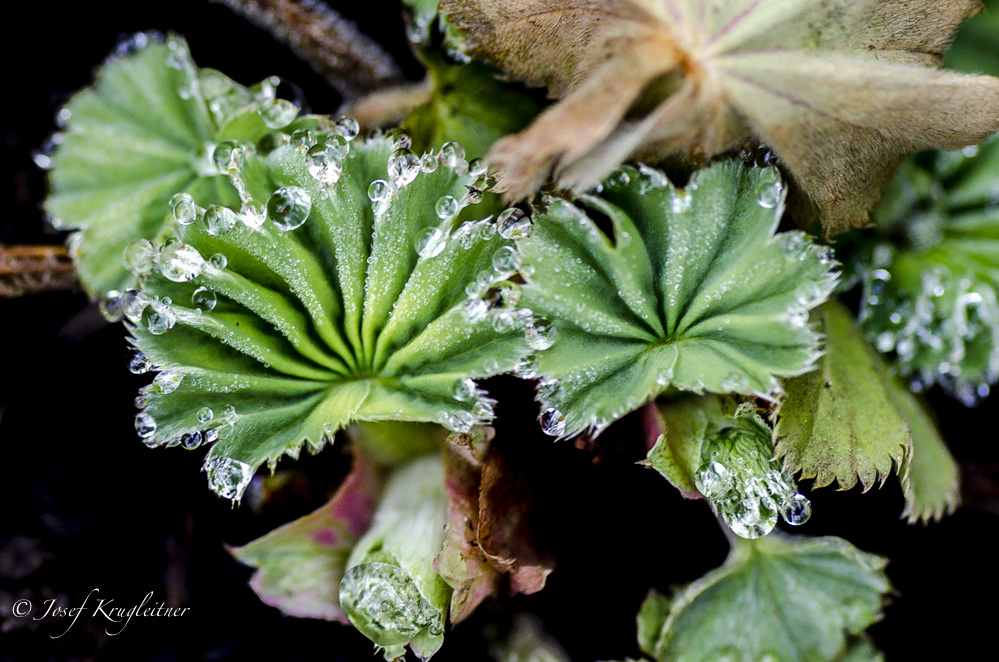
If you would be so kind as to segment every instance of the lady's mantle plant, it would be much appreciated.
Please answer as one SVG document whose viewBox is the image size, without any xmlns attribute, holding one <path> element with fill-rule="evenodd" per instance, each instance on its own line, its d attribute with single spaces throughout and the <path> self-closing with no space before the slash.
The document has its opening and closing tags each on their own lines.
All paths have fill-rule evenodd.
<svg viewBox="0 0 999 662">
<path fill-rule="evenodd" d="M 148 446 L 209 447 L 204 466 L 214 491 L 238 503 L 259 465 L 322 447 L 344 429 L 354 442 L 355 466 L 330 504 L 233 552 L 258 570 L 251 584 L 264 601 L 294 615 L 350 622 L 394 660 L 410 649 L 426 660 L 442 646 L 444 632 L 506 583 L 513 593 L 540 590 L 552 565 L 529 544 L 526 490 L 490 439 L 495 403 L 475 381 L 508 372 L 535 383 L 541 428 L 551 437 L 597 436 L 615 421 L 641 408 L 650 465 L 690 499 L 704 498 L 734 536 L 726 564 L 668 599 L 652 593 L 638 615 L 639 644 L 656 661 L 874 660 L 878 654 L 861 632 L 877 619 L 888 587 L 882 561 L 839 539 L 768 536 L 779 521 L 803 524 L 811 511 L 793 476 L 866 488 L 900 473 L 910 520 L 935 519 L 957 506 L 957 470 L 923 405 L 892 372 L 877 350 L 896 353 L 901 374 L 922 388 L 938 382 L 969 403 L 985 396 L 999 374 L 994 230 L 995 141 L 963 154 L 923 155 L 905 165 L 877 214 L 879 239 L 856 239 L 838 249 L 864 286 L 859 328 L 835 295 L 838 255 L 800 230 L 778 232 L 789 190 L 802 219 L 816 212 L 832 230 L 859 221 L 897 160 L 921 145 L 970 143 L 998 128 L 978 104 L 996 98 L 996 81 L 932 71 L 950 36 L 976 3 L 887 2 L 883 4 L 800 2 L 784 21 L 776 3 L 711 2 L 698 22 L 689 2 L 650 18 L 642 2 L 560 3 L 552 40 L 510 58 L 510 47 L 532 34 L 507 35 L 508 24 L 535 3 L 444 2 L 454 21 L 420 0 L 411 30 L 433 73 L 428 100 L 407 116 L 417 144 L 398 129 L 362 137 L 356 120 L 305 114 L 278 94 L 278 78 L 248 88 L 192 62 L 183 39 L 140 35 L 103 66 L 94 87 L 77 95 L 62 113 L 46 210 L 68 228 L 80 279 L 112 318 L 124 319 L 134 347 L 131 371 L 156 375 L 137 397 L 136 431 Z M 562 97 L 521 133 L 501 141 L 492 152 L 507 192 L 529 200 L 502 211 L 482 155 L 501 134 L 526 126 L 539 105 L 469 54 Z M 892 82 L 881 106 L 876 83 L 901 74 L 913 90 L 931 91 L 932 112 L 901 124 L 884 121 L 910 98 Z M 830 115 L 828 93 L 798 82 L 817 72 L 843 88 L 843 70 L 863 94 Z M 802 54 L 783 70 L 772 42 L 779 36 Z M 950 90 L 968 126 L 948 126 L 943 91 Z M 714 47 L 700 51 L 675 27 L 697 25 Z M 642 164 L 615 166 L 631 157 L 673 158 L 669 172 Z M 760 112 L 775 97 L 795 108 Z M 726 92 L 726 104 L 714 96 L 712 71 Z M 797 106 L 781 91 L 789 86 L 804 96 Z M 915 6 L 925 21 L 894 16 Z M 550 176 L 576 193 L 545 187 Z M 616 95 L 609 111 L 590 103 Z M 577 53 L 568 72 L 558 58 Z M 649 44 L 669 45 L 645 59 Z"/>
</svg>

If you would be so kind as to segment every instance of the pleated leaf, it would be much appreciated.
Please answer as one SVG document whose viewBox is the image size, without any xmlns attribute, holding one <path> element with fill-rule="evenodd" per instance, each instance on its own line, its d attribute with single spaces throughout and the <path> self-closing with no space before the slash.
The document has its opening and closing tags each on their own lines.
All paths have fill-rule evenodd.
<svg viewBox="0 0 999 662">
<path fill-rule="evenodd" d="M 543 426 L 555 436 L 578 434 L 588 427 L 596 431 L 669 388 L 698 392 L 739 393 L 769 397 L 779 385 L 776 378 L 810 371 L 818 354 L 818 336 L 808 325 L 808 310 L 825 300 L 837 281 L 829 250 L 815 245 L 800 231 L 774 235 L 783 208 L 784 188 L 775 169 L 746 168 L 740 162 L 722 162 L 697 173 L 683 191 L 677 188 L 657 169 L 624 167 L 604 182 L 602 197 L 583 195 L 574 204 L 554 198 L 535 213 L 533 231 L 518 243 L 528 281 L 521 304 L 550 319 L 558 333 L 553 347 L 541 355 L 537 367 Z"/>
<path fill-rule="evenodd" d="M 163 40 L 154 35 L 139 34 L 101 66 L 94 85 L 76 94 L 59 114 L 66 127 L 51 140 L 57 146 L 51 155 L 42 157 L 49 171 L 50 194 L 43 205 L 57 227 L 77 230 L 70 243 L 80 279 L 92 296 L 126 288 L 135 280 L 122 264 L 122 251 L 133 239 L 163 237 L 171 218 L 169 202 L 174 193 L 187 192 L 206 204 L 238 204 L 236 191 L 211 163 L 215 143 L 235 136 L 253 141 L 271 130 L 257 112 L 287 108 L 285 127 L 298 115 L 274 97 L 274 84 L 266 81 L 251 90 L 210 69 L 198 69 L 191 60 L 185 41 L 175 36 Z M 275 123 L 275 111 L 268 120 Z"/>
<path fill-rule="evenodd" d="M 296 455 L 306 440 L 315 449 L 349 421 L 436 421 L 461 432 L 492 418 L 492 403 L 472 380 L 511 370 L 530 350 L 524 339 L 524 317 L 500 305 L 475 318 L 466 312 L 513 273 L 496 268 L 512 250 L 489 220 L 459 224 L 457 213 L 475 201 L 478 176 L 429 156 L 421 169 L 415 156 L 383 138 L 351 143 L 342 159 L 330 152 L 345 148 L 338 133 L 296 134 L 296 141 L 265 154 L 246 143 L 231 173 L 245 197 L 231 230 L 219 232 L 208 224 L 221 210 L 208 208 L 194 223 L 177 227 L 177 238 L 160 245 L 150 276 L 139 293 L 127 292 L 123 301 L 137 346 L 161 372 L 145 392 L 145 408 L 135 423 L 149 445 L 193 445 L 218 438 L 205 463 L 211 485 L 221 494 L 237 499 L 260 463 L 274 463 L 284 453 Z M 251 212 L 257 204 L 268 211 L 263 224 Z"/>
</svg>

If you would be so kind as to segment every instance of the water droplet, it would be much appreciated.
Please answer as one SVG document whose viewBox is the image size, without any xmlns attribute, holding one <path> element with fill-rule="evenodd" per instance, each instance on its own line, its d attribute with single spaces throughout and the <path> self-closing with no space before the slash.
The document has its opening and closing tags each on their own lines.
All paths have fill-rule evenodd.
<svg viewBox="0 0 999 662">
<path fill-rule="evenodd" d="M 279 188 L 269 199 L 267 205 L 268 216 L 281 231 L 290 231 L 302 226 L 306 221 L 311 211 L 312 205 L 311 197 L 308 192 L 301 188 L 293 186 Z"/>
<path fill-rule="evenodd" d="M 197 413 L 197 419 L 202 423 L 207 423 L 211 421 L 214 417 L 214 413 L 211 408 L 206 406 L 199 409 Z"/>
<path fill-rule="evenodd" d="M 449 220 L 456 216 L 460 210 L 459 204 L 453 196 L 445 195 L 436 202 L 435 209 L 437 216 L 443 221 Z"/>
<path fill-rule="evenodd" d="M 799 493 L 794 493 L 784 505 L 782 512 L 782 516 L 787 523 L 794 526 L 798 526 L 807 522 L 811 515 L 811 504 L 808 498 Z"/>
<path fill-rule="evenodd" d="M 101 314 L 106 321 L 113 323 L 121 321 L 123 316 L 120 300 L 121 293 L 116 290 L 110 290 L 101 297 L 98 302 L 98 307 Z"/>
<path fill-rule="evenodd" d="M 379 179 L 374 181 L 369 185 L 367 193 L 369 198 L 373 204 L 381 203 L 391 197 L 391 188 L 386 180 Z"/>
<path fill-rule="evenodd" d="M 478 396 L 478 390 L 476 384 L 472 379 L 466 378 L 458 381 L 455 386 L 453 394 L 455 399 L 460 402 L 464 402 L 472 400 Z"/>
<path fill-rule="evenodd" d="M 439 164 L 439 159 L 431 153 L 428 153 L 423 155 L 420 161 L 420 167 L 422 172 L 427 173 L 435 172 Z"/>
<path fill-rule="evenodd" d="M 417 585 L 409 575 L 400 567 L 386 563 L 361 563 L 350 568 L 344 575 L 339 587 L 339 599 L 345 613 L 356 628 L 372 637 L 374 632 L 383 641 L 390 641 L 402 644 L 425 631 L 432 635 L 443 633 L 443 617 L 421 594 Z"/>
<path fill-rule="evenodd" d="M 465 160 L 465 150 L 459 143 L 453 142 L 447 142 L 441 148 L 439 155 L 439 159 L 446 167 L 455 168 Z"/>
<path fill-rule="evenodd" d="M 128 244 L 125 249 L 123 255 L 125 265 L 133 274 L 140 275 L 151 272 L 155 264 L 158 253 L 152 243 L 146 239 L 136 239 Z"/>
<path fill-rule="evenodd" d="M 210 311 L 214 309 L 217 303 L 217 297 L 215 293 L 207 287 L 201 286 L 194 291 L 191 298 L 193 305 L 198 309 L 206 311 Z"/>
<path fill-rule="evenodd" d="M 525 238 L 529 235 L 531 228 L 531 219 L 521 210 L 517 208 L 509 208 L 500 214 L 496 223 L 500 236 L 505 239 L 510 240 L 517 240 Z"/>
<path fill-rule="evenodd" d="M 215 148 L 212 158 L 213 163 L 220 173 L 226 174 L 238 170 L 245 156 L 245 150 L 242 144 L 237 141 L 229 140 L 219 143 Z"/>
<path fill-rule="evenodd" d="M 308 154 L 311 160 L 308 170 L 310 175 L 325 186 L 333 186 L 338 182 L 342 172 L 342 163 L 340 158 L 332 147 L 325 144 L 318 144 L 308 149 Z"/>
<path fill-rule="evenodd" d="M 670 205 L 671 211 L 675 214 L 680 214 L 690 210 L 692 208 L 693 196 L 682 188 L 671 192 L 670 201 Z"/>
<path fill-rule="evenodd" d="M 149 414 L 145 412 L 140 412 L 135 416 L 134 425 L 136 431 L 139 437 L 145 439 L 152 437 L 156 430 L 157 424 L 154 418 Z"/>
<path fill-rule="evenodd" d="M 176 317 L 170 307 L 155 301 L 151 301 L 142 311 L 140 317 L 140 322 L 144 328 L 154 335 L 162 335 L 171 329 L 174 325 L 176 321 Z"/>
<path fill-rule="evenodd" d="M 479 177 L 487 173 L 488 168 L 484 159 L 476 158 L 469 162 L 468 167 L 468 175 L 475 177 Z"/>
<path fill-rule="evenodd" d="M 180 385 L 183 379 L 183 375 L 179 372 L 168 370 L 164 370 L 157 374 L 152 383 L 152 388 L 154 392 L 158 392 L 164 394 L 169 394 L 175 391 Z"/>
<path fill-rule="evenodd" d="M 129 360 L 128 368 L 134 374 L 142 374 L 147 372 L 152 368 L 152 364 L 144 353 L 138 350 L 134 350 Z"/>
<path fill-rule="evenodd" d="M 253 470 L 250 465 L 232 458 L 222 457 L 210 457 L 205 460 L 204 469 L 208 475 L 209 484 L 212 490 L 224 498 L 235 501 L 239 501 L 253 476 Z"/>
<path fill-rule="evenodd" d="M 566 425 L 566 420 L 564 416 L 558 409 L 552 408 L 547 408 L 541 415 L 539 419 L 542 427 L 542 431 L 547 435 L 555 437 L 560 437 L 565 433 Z"/>
<path fill-rule="evenodd" d="M 274 99 L 267 102 L 261 107 L 257 111 L 262 121 L 268 128 L 275 129 L 280 129 L 289 125 L 297 116 L 300 110 L 294 103 L 283 99 Z"/>
<path fill-rule="evenodd" d="M 181 436 L 180 445 L 187 450 L 192 450 L 197 449 L 201 445 L 203 438 L 201 431 L 193 431 L 195 432 L 186 433 Z"/>
<path fill-rule="evenodd" d="M 253 200 L 248 200 L 243 203 L 237 216 L 238 220 L 246 226 L 250 228 L 258 228 L 262 226 L 267 217 L 266 209 L 263 204 Z"/>
<path fill-rule="evenodd" d="M 227 207 L 215 205 L 210 205 L 206 210 L 203 217 L 206 230 L 209 235 L 218 236 L 228 232 L 237 224 L 238 219 L 235 213 Z"/>
<path fill-rule="evenodd" d="M 125 292 L 120 298 L 120 307 L 123 314 L 127 319 L 133 323 L 138 323 L 144 308 L 149 304 L 150 300 L 148 296 L 134 289 Z"/>
<path fill-rule="evenodd" d="M 547 320 L 540 318 L 536 318 L 531 325 L 529 325 L 525 331 L 525 339 L 527 343 L 531 348 L 539 351 L 543 351 L 548 349 L 554 344 L 557 337 L 557 328 Z"/>
<path fill-rule="evenodd" d="M 186 193 L 178 193 L 171 198 L 170 205 L 174 219 L 181 225 L 189 225 L 195 221 L 198 213 L 197 206 L 192 197 Z"/>
<path fill-rule="evenodd" d="M 516 273 L 520 266 L 521 261 L 520 256 L 516 250 L 510 246 L 501 246 L 494 254 L 492 260 L 492 265 L 497 274 L 497 278 L 504 279 L 509 277 Z"/>
<path fill-rule="evenodd" d="M 219 435 L 218 428 L 212 428 L 205 431 L 203 435 L 204 441 L 206 443 L 213 443 L 217 441 Z"/>
<path fill-rule="evenodd" d="M 778 181 L 768 184 L 762 185 L 758 191 L 757 196 L 757 202 L 759 206 L 765 209 L 774 209 L 779 203 L 785 187 Z"/>
<path fill-rule="evenodd" d="M 419 158 L 407 149 L 397 149 L 391 156 L 388 162 L 388 173 L 389 179 L 396 188 L 403 188 L 414 180 L 420 172 L 420 162 Z"/>
<path fill-rule="evenodd" d="M 486 300 L 479 298 L 470 298 L 463 303 L 462 310 L 464 317 L 471 323 L 476 323 L 485 319 L 489 311 L 489 304 Z"/>
<path fill-rule="evenodd" d="M 298 146 L 301 150 L 306 151 L 317 143 L 315 135 L 311 130 L 305 129 L 300 129 L 291 133 L 291 144 Z"/>
<path fill-rule="evenodd" d="M 350 153 L 350 144 L 348 140 L 339 134 L 334 133 L 330 133 L 325 136 L 324 142 L 325 146 L 335 155 L 342 160 Z"/>
<path fill-rule="evenodd" d="M 426 259 L 433 258 L 441 254 L 444 250 L 447 244 L 447 236 L 439 227 L 425 229 L 417 238 L 415 245 L 416 250 L 420 257 Z"/>
<path fill-rule="evenodd" d="M 210 257 L 208 261 L 210 265 L 214 268 L 218 270 L 222 270 L 227 267 L 228 261 L 225 255 L 221 253 L 216 253 Z"/>
<path fill-rule="evenodd" d="M 349 141 L 353 140 L 358 134 L 360 129 L 358 122 L 352 118 L 344 116 L 338 119 L 334 127 L 333 131 L 344 138 Z"/>
<path fill-rule="evenodd" d="M 193 246 L 180 242 L 168 242 L 161 247 L 159 259 L 160 270 L 163 276 L 171 281 L 180 283 L 188 281 L 200 275 L 204 266 L 204 261 L 200 253 Z"/>
</svg>

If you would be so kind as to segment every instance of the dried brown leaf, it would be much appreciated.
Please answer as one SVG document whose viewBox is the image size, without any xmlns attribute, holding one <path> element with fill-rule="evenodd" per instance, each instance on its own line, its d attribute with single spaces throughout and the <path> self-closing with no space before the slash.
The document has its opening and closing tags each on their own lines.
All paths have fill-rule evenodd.
<svg viewBox="0 0 999 662">
<path fill-rule="evenodd" d="M 595 185 L 614 166 L 627 158 L 676 158 L 696 162 L 752 144 L 770 145 L 797 186 L 790 203 L 801 221 L 819 217 L 829 233 L 864 224 L 894 168 L 908 154 L 927 147 L 955 148 L 980 142 L 999 129 L 999 79 L 941 71 L 941 55 L 960 23 L 982 7 L 977 0 L 443 0 L 442 6 L 466 41 L 469 53 L 501 68 L 511 77 L 546 87 L 559 100 L 528 128 L 497 143 L 489 157 L 500 173 L 500 186 L 512 200 L 527 197 L 552 175 L 559 186 L 579 190 Z"/>
</svg>

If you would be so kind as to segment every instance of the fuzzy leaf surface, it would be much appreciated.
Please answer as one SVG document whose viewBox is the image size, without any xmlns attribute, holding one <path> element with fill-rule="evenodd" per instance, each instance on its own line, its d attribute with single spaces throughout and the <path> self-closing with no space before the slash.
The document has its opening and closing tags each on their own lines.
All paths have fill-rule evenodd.
<svg viewBox="0 0 999 662">
<path fill-rule="evenodd" d="M 885 560 L 861 551 L 839 538 L 797 538 L 773 534 L 755 541 L 738 540 L 725 564 L 678 592 L 670 601 L 669 612 L 652 653 L 658 662 L 716 662 L 726 656 L 737 662 L 755 662 L 771 655 L 774 659 L 828 662 L 839 659 L 848 647 L 848 635 L 857 635 L 878 619 L 884 596 L 891 589 L 883 570 Z"/>
<path fill-rule="evenodd" d="M 164 41 L 140 34 L 132 40 L 141 45 L 133 54 L 114 55 L 101 66 L 94 85 L 75 95 L 63 110 L 69 117 L 51 157 L 50 191 L 44 207 L 59 227 L 78 230 L 72 250 L 81 281 L 92 295 L 128 288 L 135 280 L 122 263 L 122 251 L 134 238 L 163 238 L 172 219 L 168 202 L 175 193 L 187 192 L 206 204 L 238 204 L 237 192 L 210 162 L 215 143 L 238 131 L 244 139 L 253 140 L 270 131 L 256 111 L 273 101 L 264 88 L 254 92 L 214 70 L 197 68 L 191 60 L 184 40 L 173 36 Z"/>
<path fill-rule="evenodd" d="M 829 254 L 798 231 L 774 236 L 780 216 L 784 190 L 774 169 L 745 168 L 741 162 L 721 162 L 697 173 L 684 191 L 676 189 L 657 169 L 624 167 L 605 181 L 602 197 L 584 195 L 574 204 L 555 198 L 535 212 L 532 234 L 518 243 L 523 261 L 530 268 L 522 304 L 552 321 L 558 333 L 553 347 L 540 355 L 538 373 L 543 379 L 538 393 L 543 408 L 554 410 L 565 418 L 564 435 L 574 435 L 589 427 L 597 431 L 670 387 L 697 392 L 734 392 L 768 397 L 777 384 L 776 376 L 797 375 L 810 370 L 818 354 L 818 336 L 807 324 L 808 310 L 826 299 L 837 281 Z"/>
<path fill-rule="evenodd" d="M 471 321 L 464 312 L 467 284 L 480 277 L 492 282 L 504 280 L 493 269 L 494 254 L 508 244 L 483 221 L 469 241 L 452 241 L 426 249 L 428 232 L 437 241 L 449 237 L 457 220 L 441 220 L 434 211 L 439 200 L 450 195 L 458 207 L 467 206 L 474 175 L 461 174 L 443 164 L 390 191 L 382 202 L 373 203 L 367 192 L 374 180 L 388 180 L 387 165 L 394 151 L 391 139 L 352 143 L 337 184 L 330 186 L 309 174 L 315 163 L 298 144 L 284 145 L 265 155 L 248 153 L 238 173 L 252 200 L 264 204 L 281 189 L 294 186 L 312 202 L 307 219 L 298 229 L 281 230 L 272 217 L 256 228 L 237 222 L 229 232 L 212 235 L 201 221 L 178 228 L 178 238 L 196 252 L 199 273 L 186 282 L 172 282 L 163 275 L 170 272 L 169 244 L 161 247 L 158 264 L 144 286 L 145 316 L 131 318 L 134 343 L 162 372 L 145 393 L 155 430 L 146 440 L 149 445 L 174 444 L 188 435 L 213 431 L 219 437 L 206 461 L 211 485 L 236 497 L 246 481 L 235 476 L 239 489 L 223 489 L 226 473 L 238 469 L 245 480 L 262 462 L 274 463 L 284 452 L 295 456 L 306 441 L 315 449 L 349 422 L 395 420 L 445 423 L 458 430 L 492 418 L 491 402 L 470 380 L 509 371 L 529 350 L 521 327 L 497 331 L 488 316 Z M 150 311 L 177 318 L 171 330 L 156 334 L 147 322 Z M 202 286 L 218 299 L 213 310 L 198 310 L 191 299 Z M 207 423 L 197 416 L 204 406 L 217 415 Z M 228 265 L 216 268 L 210 258 L 224 255 Z M 180 383 L 161 388 L 165 375 Z"/>
<path fill-rule="evenodd" d="M 755 142 L 772 146 L 797 187 L 791 204 L 805 216 L 820 218 L 829 233 L 865 224 L 893 170 L 904 157 L 926 147 L 956 148 L 979 142 L 999 129 L 999 79 L 941 71 L 941 56 L 961 22 L 981 8 L 978 0 L 681 0 L 670 2 L 643 0 L 444 0 L 441 6 L 467 43 L 468 52 L 531 84 L 546 86 L 552 96 L 561 99 L 526 130 L 499 142 L 489 156 L 501 171 L 500 186 L 515 200 L 535 192 L 551 173 L 560 187 L 585 191 L 622 160 L 670 157 L 699 161 Z"/>
<path fill-rule="evenodd" d="M 937 519 L 956 508 L 958 498 L 958 471 L 934 425 L 921 404 L 888 369 L 884 361 L 864 339 L 848 311 L 841 304 L 830 302 L 819 310 L 827 348 L 817 370 L 786 382 L 786 394 L 775 431 L 777 456 L 784 458 L 785 469 L 814 480 L 817 487 L 837 481 L 841 489 L 850 489 L 859 480 L 865 489 L 885 480 L 892 471 L 901 472 L 906 498 L 905 514 L 911 521 Z"/>
</svg>

